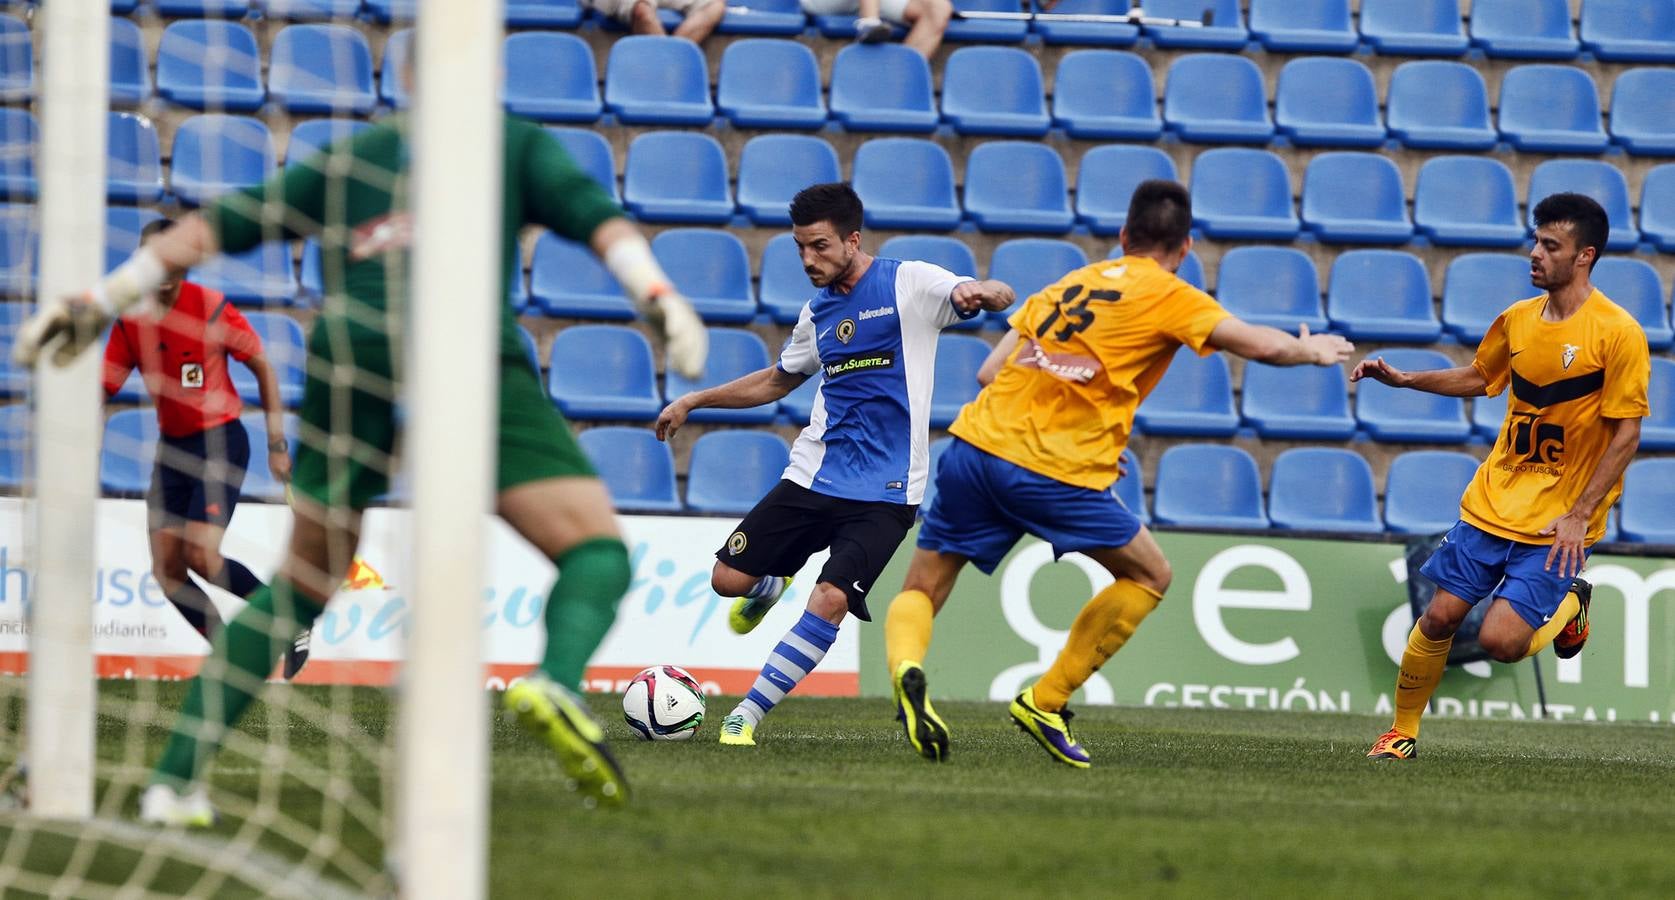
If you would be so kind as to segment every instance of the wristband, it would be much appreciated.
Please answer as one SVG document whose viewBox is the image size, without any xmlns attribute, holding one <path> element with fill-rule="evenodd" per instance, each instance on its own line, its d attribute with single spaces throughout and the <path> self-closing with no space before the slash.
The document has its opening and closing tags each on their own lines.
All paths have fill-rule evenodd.
<svg viewBox="0 0 1675 900">
<path fill-rule="evenodd" d="M 614 241 L 606 251 L 603 260 L 607 268 L 625 290 L 642 313 L 647 312 L 650 301 L 659 295 L 672 289 L 671 283 L 652 253 L 649 243 L 641 236 L 637 234 Z"/>
<path fill-rule="evenodd" d="M 167 269 L 152 249 L 143 246 L 93 288 L 88 294 L 89 300 L 99 308 L 113 317 L 119 315 L 145 297 L 154 293 L 167 277 Z"/>
</svg>

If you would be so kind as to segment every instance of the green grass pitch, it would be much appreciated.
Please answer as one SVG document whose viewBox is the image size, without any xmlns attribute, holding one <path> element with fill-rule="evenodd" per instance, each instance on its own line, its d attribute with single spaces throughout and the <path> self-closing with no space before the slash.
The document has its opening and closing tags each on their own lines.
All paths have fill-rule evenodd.
<svg viewBox="0 0 1675 900">
<path fill-rule="evenodd" d="M 1152 709 L 1087 709 L 1074 722 L 1096 765 L 1086 772 L 1059 766 L 1010 725 L 1000 704 L 944 704 L 955 742 L 952 761 L 936 766 L 911 754 L 884 700 L 791 698 L 764 723 L 756 749 L 718 747 L 714 727 L 731 703 L 711 697 L 711 721 L 691 743 L 641 744 L 621 725 L 615 696 L 594 698 L 635 785 L 634 805 L 622 812 L 587 811 L 569 791 L 544 748 L 500 719 L 493 728 L 490 888 L 493 898 L 619 896 L 711 897 L 1248 896 L 1509 896 L 1548 895 L 1675 896 L 1675 741 L 1667 727 L 1431 721 L 1412 763 L 1371 763 L 1362 754 L 1388 722 L 1348 715 Z M 382 692 L 354 691 L 353 714 L 360 728 L 379 736 L 389 728 L 393 706 Z M 286 736 L 293 751 L 327 761 L 331 741 L 305 723 L 291 722 Z M 258 788 L 255 770 L 228 762 L 214 779 L 217 792 L 251 793 Z M 184 864 L 162 866 L 150 884 L 161 895 L 188 889 L 201 874 Z M 299 783 L 280 793 L 288 814 L 307 821 L 318 815 L 319 798 Z M 30 866 L 62 865 L 73 847 L 36 834 Z M 138 855 L 107 848 L 91 870 L 100 877 L 120 877 Z M 383 854 L 372 832 L 350 826 L 341 841 L 368 861 Z M 107 719 L 101 725 L 101 756 L 115 760 L 126 727 Z M 388 776 L 364 763 L 355 783 L 375 797 Z M 280 858 L 297 850 L 277 839 L 267 848 Z M 166 685 L 159 699 L 177 704 L 180 690 Z M 16 822 L 0 817 L 0 845 Z M 250 728 L 260 732 L 268 719 L 259 709 Z M 32 896 L 0 885 L 5 898 Z M 163 735 L 151 730 L 152 758 Z M 229 883 L 216 896 L 243 893 Z"/>
</svg>

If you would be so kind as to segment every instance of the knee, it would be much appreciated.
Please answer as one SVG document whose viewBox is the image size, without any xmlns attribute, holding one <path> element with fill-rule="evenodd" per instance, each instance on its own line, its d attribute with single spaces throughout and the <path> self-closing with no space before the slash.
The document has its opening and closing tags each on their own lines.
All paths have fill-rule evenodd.
<svg viewBox="0 0 1675 900">
<path fill-rule="evenodd" d="M 194 545 L 187 548 L 185 561 L 186 567 L 208 579 L 218 575 L 223 564 L 223 560 L 217 549 Z"/>
<path fill-rule="evenodd" d="M 834 624 L 840 624 L 848 612 L 848 597 L 842 589 L 828 583 L 820 583 L 812 593 L 808 602 L 807 609 L 821 619 Z"/>
<path fill-rule="evenodd" d="M 1173 575 L 1172 563 L 1165 559 L 1147 567 L 1136 580 L 1146 587 L 1154 591 L 1160 596 L 1166 593 L 1172 583 Z"/>
<path fill-rule="evenodd" d="M 1428 606 L 1418 623 L 1421 633 L 1431 640 L 1439 640 L 1450 637 L 1455 633 L 1459 625 L 1459 621 L 1444 614 L 1437 609 L 1437 604 L 1434 603 Z"/>
<path fill-rule="evenodd" d="M 154 577 L 166 593 L 172 592 L 184 585 L 189 576 L 186 561 L 182 556 L 172 556 L 154 560 L 152 571 Z"/>
<path fill-rule="evenodd" d="M 1479 644 L 1488 655 L 1497 662 L 1508 663 L 1517 662 L 1524 658 L 1528 648 L 1529 640 L 1521 635 L 1498 633 L 1485 633 L 1479 635 Z"/>
<path fill-rule="evenodd" d="M 923 0 L 925 8 L 924 18 L 939 29 L 945 30 L 951 21 L 953 10 L 951 0 Z"/>
<path fill-rule="evenodd" d="M 711 587 L 716 594 L 725 597 L 734 597 L 743 596 L 754 586 L 758 579 L 717 561 L 712 568 Z"/>
</svg>

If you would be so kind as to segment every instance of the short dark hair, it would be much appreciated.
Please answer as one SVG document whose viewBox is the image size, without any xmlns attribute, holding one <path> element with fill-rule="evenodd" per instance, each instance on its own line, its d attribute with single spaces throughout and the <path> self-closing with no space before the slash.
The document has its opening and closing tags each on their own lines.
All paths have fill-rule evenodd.
<svg viewBox="0 0 1675 900">
<path fill-rule="evenodd" d="M 793 225 L 806 226 L 824 221 L 830 223 L 842 238 L 861 230 L 863 222 L 863 206 L 859 197 L 849 184 L 839 182 L 812 185 L 798 192 L 790 203 L 789 212 Z"/>
<path fill-rule="evenodd" d="M 1535 205 L 1532 216 L 1537 228 L 1564 223 L 1570 223 L 1577 240 L 1578 248 L 1591 247 L 1595 249 L 1595 263 L 1604 254 L 1610 227 L 1608 215 L 1600 204 L 1588 195 L 1572 192 L 1565 192 L 1548 196 Z"/>
<path fill-rule="evenodd" d="M 1187 189 L 1177 182 L 1163 179 L 1152 179 L 1141 182 L 1133 192 L 1125 225 L 1128 249 L 1173 251 L 1185 244 L 1189 238 L 1192 225 L 1191 199 Z"/>
<path fill-rule="evenodd" d="M 153 236 L 164 232 L 174 227 L 175 221 L 169 217 L 163 216 L 147 222 L 142 228 L 139 241 L 144 242 Z"/>
</svg>

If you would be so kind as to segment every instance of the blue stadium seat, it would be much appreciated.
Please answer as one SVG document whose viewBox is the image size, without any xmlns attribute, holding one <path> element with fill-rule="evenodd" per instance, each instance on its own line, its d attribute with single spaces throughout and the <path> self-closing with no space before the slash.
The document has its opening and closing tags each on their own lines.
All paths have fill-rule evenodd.
<svg viewBox="0 0 1675 900">
<path fill-rule="evenodd" d="M 4 354 L 0 359 L 0 397 L 9 398 L 22 398 L 27 396 L 33 375 L 28 369 L 18 366 L 11 356 L 14 337 L 10 332 L 0 333 L 0 349 Z M 6 444 L 11 436 L 6 433 L 4 425 L 5 419 L 0 419 L 0 445 Z M 5 476 L 0 473 L 0 486 L 6 485 Z M 12 451 L 0 446 L 0 455 Z M 0 467 L 6 464 L 0 459 Z"/>
<path fill-rule="evenodd" d="M 1168 448 L 1159 460 L 1154 483 L 1153 517 L 1159 523 L 1184 527 L 1263 530 L 1271 526 L 1264 510 L 1261 479 L 1256 463 L 1249 453 L 1237 447 L 1211 444 L 1183 444 Z"/>
<path fill-rule="evenodd" d="M 1139 26 L 1123 23 L 1038 19 L 1031 22 L 1031 30 L 1040 35 L 1044 43 L 1049 45 L 1060 44 L 1127 47 L 1135 43 L 1139 35 Z M 1063 15 L 1093 15 L 1118 16 L 1128 14 L 1131 5 L 1129 0 L 1062 0 L 1050 8 L 1051 13 Z M 1027 8 L 1036 11 L 1045 11 L 1045 4 L 1038 0 Z"/>
<path fill-rule="evenodd" d="M 1614 142 L 1626 148 L 1630 154 L 1654 156 L 1675 156 L 1675 71 L 1665 67 L 1648 67 L 1628 70 L 1620 74 L 1614 82 L 1610 110 L 1610 132 Z"/>
<path fill-rule="evenodd" d="M 676 492 L 674 460 L 668 445 L 658 440 L 648 428 L 600 427 L 580 431 L 578 440 L 583 450 L 593 462 L 610 494 L 615 508 L 625 512 L 677 512 L 682 508 Z"/>
<path fill-rule="evenodd" d="M 1361 40 L 1351 16 L 1350 0 L 1250 0 L 1249 27 L 1252 36 L 1271 52 L 1348 53 L 1355 50 Z"/>
<path fill-rule="evenodd" d="M 238 19 L 250 13 L 251 0 L 154 0 L 153 4 L 158 15 L 164 18 L 197 18 Z"/>
<path fill-rule="evenodd" d="M 694 228 L 666 229 L 652 240 L 653 252 L 669 277 L 705 322 L 740 323 L 748 321 L 756 315 L 756 304 L 751 287 L 751 272 L 748 254 L 742 242 L 730 231 Z"/>
<path fill-rule="evenodd" d="M 152 97 L 152 83 L 146 46 L 137 22 L 121 16 L 113 16 L 110 20 L 110 49 L 109 60 L 110 82 L 110 103 L 115 106 L 139 106 Z"/>
<path fill-rule="evenodd" d="M 1526 225 L 1534 232 L 1534 208 L 1545 197 L 1562 192 L 1582 193 L 1598 201 L 1608 215 L 1610 226 L 1606 249 L 1612 251 L 1632 250 L 1640 242 L 1640 233 L 1634 226 L 1628 184 L 1618 165 L 1596 160 L 1556 159 L 1542 162 L 1532 171 L 1527 199 Z"/>
<path fill-rule="evenodd" d="M 623 197 L 626 208 L 637 217 L 650 221 L 711 224 L 723 224 L 731 218 L 733 211 L 727 164 L 721 145 L 710 135 L 691 132 L 648 132 L 636 137 L 629 146 L 625 167 Z"/>
<path fill-rule="evenodd" d="M 1303 226 L 1325 243 L 1345 243 L 1404 244 L 1412 237 L 1413 225 L 1407 214 L 1406 192 L 1400 171 L 1389 158 L 1369 152 L 1335 152 L 1317 155 L 1306 168 L 1300 213 Z"/>
<path fill-rule="evenodd" d="M 1527 256 L 1508 253 L 1468 253 L 1456 257 L 1449 265 L 1445 277 L 1441 308 L 1445 329 L 1463 342 L 1474 346 L 1480 342 L 1495 318 L 1513 303 L 1540 293 L 1529 282 L 1530 265 Z"/>
<path fill-rule="evenodd" d="M 272 19 L 294 21 L 323 21 L 337 19 L 352 19 L 359 13 L 362 5 L 361 0 L 262 0 L 262 10 L 265 17 Z"/>
<path fill-rule="evenodd" d="M 0 302 L 0 339 L 10 340 L 23 321 L 37 311 L 37 305 L 32 302 Z M 0 204 L 0 254 L 16 255 L 6 250 L 6 245 L 23 240 L 15 232 L 13 224 L 23 218 L 17 211 L 32 208 Z"/>
<path fill-rule="evenodd" d="M 288 26 L 279 31 L 270 51 L 269 89 L 273 99 L 289 112 L 316 114 L 350 114 L 365 116 L 373 110 L 377 101 L 372 78 L 372 58 L 370 48 L 361 33 L 345 25 L 305 24 Z"/>
<path fill-rule="evenodd" d="M 562 126 L 547 126 L 546 131 L 562 144 L 573 160 L 596 181 L 606 188 L 607 192 L 620 201 L 621 193 L 618 186 L 615 169 L 615 157 L 609 142 L 599 132 L 585 128 Z"/>
<path fill-rule="evenodd" d="M 778 435 L 766 432 L 737 430 L 733 431 L 713 431 L 700 436 L 692 446 L 687 479 L 686 507 L 695 512 L 723 515 L 741 515 L 747 512 L 778 483 L 789 461 L 789 447 Z"/>
<path fill-rule="evenodd" d="M 240 421 L 247 432 L 251 451 L 246 476 L 240 489 L 241 499 L 277 504 L 286 503 L 286 485 L 273 476 L 268 460 L 269 454 L 262 449 L 269 441 L 264 413 L 250 412 L 241 416 Z M 300 421 L 298 416 L 288 413 L 283 418 L 284 436 L 293 455 L 299 443 Z"/>
<path fill-rule="evenodd" d="M 764 134 L 752 138 L 745 144 L 741 154 L 738 173 L 738 206 L 754 224 L 768 226 L 790 226 L 789 203 L 796 193 L 813 184 L 841 181 L 840 166 L 835 150 L 825 139 L 812 136 L 784 134 Z"/>
<path fill-rule="evenodd" d="M 1143 523 L 1150 524 L 1151 516 L 1145 500 L 1142 467 L 1131 449 L 1125 448 L 1121 456 L 1122 464 L 1126 471 L 1113 486 L 1119 499 L 1128 510 L 1138 516 Z"/>
<path fill-rule="evenodd" d="M 365 14 L 378 23 L 385 24 L 396 22 L 412 22 L 416 17 L 418 0 L 364 0 Z"/>
<path fill-rule="evenodd" d="M 172 103 L 194 109 L 241 112 L 255 111 L 263 105 L 266 96 L 261 79 L 261 59 L 255 36 L 248 28 L 238 22 L 196 20 L 176 22 L 165 28 L 157 52 L 157 91 L 162 98 Z"/>
<path fill-rule="evenodd" d="M 100 459 L 100 479 L 103 490 L 108 493 L 140 496 L 149 490 L 159 433 L 156 415 L 152 409 L 128 409 L 115 412 L 106 420 Z"/>
<path fill-rule="evenodd" d="M 616 39 L 607 60 L 604 97 L 605 107 L 624 124 L 683 125 L 708 125 L 715 116 L 710 98 L 708 69 L 702 51 L 691 41 L 670 36 L 630 35 Z"/>
<path fill-rule="evenodd" d="M 564 414 L 573 419 L 613 419 L 639 421 L 654 420 L 664 406 L 658 389 L 651 345 L 639 332 L 625 326 L 611 325 L 574 325 L 557 331 L 549 354 L 548 392 Z"/>
<path fill-rule="evenodd" d="M 306 355 L 306 341 L 302 327 L 296 319 L 282 313 L 249 312 L 244 315 L 251 326 L 262 339 L 264 354 L 274 370 L 280 389 L 280 399 L 286 407 L 294 408 L 300 403 L 303 392 Z M 260 404 L 259 382 L 255 375 L 243 364 L 233 364 L 228 367 L 232 383 L 246 404 Z M 251 446 L 262 446 L 253 442 Z"/>
<path fill-rule="evenodd" d="M 1372 470 L 1366 460 L 1356 452 L 1340 448 L 1295 448 L 1279 453 L 1270 472 L 1269 517 L 1276 528 L 1301 530 L 1364 533 L 1382 533 Z"/>
<path fill-rule="evenodd" d="M 1061 234 L 1068 232 L 1076 219 L 1067 194 L 1067 180 L 1062 161 L 1055 150 L 1045 144 L 1020 141 L 989 141 L 978 145 L 968 156 L 965 169 L 964 210 L 980 230 Z"/>
<path fill-rule="evenodd" d="M 1666 164 L 1651 169 L 1643 180 L 1640 207 L 1640 225 L 1643 237 L 1665 252 L 1675 252 L 1675 164 Z"/>
<path fill-rule="evenodd" d="M 1051 123 L 1044 97 L 1042 74 L 1034 56 L 1022 49 L 1010 47 L 964 47 L 955 50 L 947 59 L 943 70 L 941 115 L 959 134 L 1039 137 L 1046 134 Z"/>
<path fill-rule="evenodd" d="M 1527 230 L 1519 214 L 1517 193 L 1512 174 L 1505 164 L 1491 157 L 1472 155 L 1435 157 L 1426 161 L 1420 169 L 1414 196 L 1414 220 L 1419 233 L 1441 246 L 1518 247 L 1528 241 Z"/>
<path fill-rule="evenodd" d="M 133 203 L 156 203 L 162 198 L 164 191 L 163 172 L 158 134 L 151 121 L 143 116 L 131 113 L 111 112 L 107 121 L 107 199 L 114 202 Z"/>
<path fill-rule="evenodd" d="M 1234 405 L 1231 377 L 1226 359 L 1217 353 L 1202 358 L 1189 348 L 1182 347 L 1177 350 L 1169 367 L 1150 395 L 1142 402 L 1135 416 L 1136 427 L 1147 434 L 1213 437 L 1231 437 L 1241 421 Z"/>
<path fill-rule="evenodd" d="M 1333 263 L 1328 286 L 1327 311 L 1332 330 L 1351 340 L 1433 343 L 1441 336 L 1442 326 L 1434 312 L 1428 272 L 1419 258 L 1410 253 L 1390 250 L 1351 250 L 1338 255 Z"/>
<path fill-rule="evenodd" d="M 275 153 L 271 136 L 265 124 L 257 118 L 216 114 L 202 114 L 186 119 L 176 130 L 171 153 L 170 188 L 180 201 L 188 205 L 198 205 L 222 193 L 260 183 L 275 169 Z"/>
<path fill-rule="evenodd" d="M 1326 331 L 1328 325 L 1322 306 L 1318 275 L 1314 263 L 1303 251 L 1290 247 L 1262 246 L 1242 246 L 1230 250 L 1223 256 L 1218 272 L 1217 297 L 1226 309 L 1247 322 L 1266 325 L 1296 333 L 1300 324 L 1305 324 L 1314 332 Z"/>
<path fill-rule="evenodd" d="M 807 19 L 797 0 L 754 0 L 749 6 L 729 8 L 718 27 L 719 32 L 725 34 L 774 35 L 791 37 L 802 33 L 807 26 Z"/>
<path fill-rule="evenodd" d="M 819 128 L 825 125 L 828 113 L 821 91 L 820 71 L 814 54 L 808 47 L 795 41 L 772 39 L 744 39 L 730 44 L 722 56 L 717 87 L 717 108 L 733 125 L 743 128 Z"/>
<path fill-rule="evenodd" d="M 1357 384 L 1356 417 L 1362 428 L 1378 442 L 1464 443 L 1473 429 L 1467 418 L 1463 399 L 1436 395 L 1391 387 L 1366 378 Z M 1452 368 L 1454 364 L 1447 356 L 1434 350 L 1418 349 L 1387 349 L 1378 353 L 1387 363 L 1401 370 L 1412 371 Z"/>
<path fill-rule="evenodd" d="M 1012 309 L 996 314 L 1003 319 L 1020 308 L 1024 300 L 1049 286 L 1070 272 L 1088 264 L 1088 259 L 1080 247 L 1070 241 L 1039 238 L 1017 238 L 1003 242 L 996 246 L 990 256 L 988 278 L 1008 284 L 1015 290 L 1018 300 Z"/>
<path fill-rule="evenodd" d="M 1125 221 L 1134 189 L 1143 181 L 1153 179 L 1177 180 L 1178 176 L 1173 160 L 1157 147 L 1113 144 L 1094 147 L 1083 156 L 1079 167 L 1076 190 L 1076 208 L 1079 219 L 1097 235 L 1114 235 L 1119 233 Z"/>
<path fill-rule="evenodd" d="M 281 240 L 273 240 L 241 253 L 216 256 L 190 271 L 187 279 L 222 293 L 229 299 L 240 306 L 292 305 L 296 300 L 298 285 L 293 268 L 290 244 Z"/>
<path fill-rule="evenodd" d="M 505 5 L 506 25 L 511 28 L 575 28 L 581 23 L 583 12 L 577 0 L 509 0 Z"/>
<path fill-rule="evenodd" d="M 1538 64 L 1513 67 L 1504 75 L 1501 86 L 1498 127 L 1502 137 L 1520 151 L 1547 153 L 1602 153 L 1609 144 L 1609 137 L 1602 126 L 1599 98 L 1593 79 L 1586 70 L 1564 65 Z"/>
<path fill-rule="evenodd" d="M 818 291 L 810 283 L 802 266 L 794 238 L 789 232 L 776 235 L 767 242 L 760 261 L 759 301 L 764 311 L 777 323 L 783 325 L 796 323 L 802 308 Z"/>
<path fill-rule="evenodd" d="M 1479 466 L 1478 460 L 1467 453 L 1456 451 L 1409 451 L 1398 456 L 1391 462 L 1386 479 L 1384 519 L 1386 530 L 1401 534 L 1439 534 L 1449 531 L 1459 518 L 1460 499 Z"/>
<path fill-rule="evenodd" d="M 1241 388 L 1241 413 L 1245 422 L 1253 426 L 1263 439 L 1346 441 L 1354 435 L 1357 425 L 1349 407 L 1347 377 L 1340 366 L 1273 366 L 1252 361 L 1245 364 Z"/>
<path fill-rule="evenodd" d="M 1492 0 L 1472 4 L 1470 34 L 1473 44 L 1483 49 L 1489 57 L 1506 58 L 1571 60 L 1577 55 L 1579 44 L 1572 30 L 1569 0 Z"/>
<path fill-rule="evenodd" d="M 823 378 L 817 373 L 805 381 L 779 402 L 779 410 L 792 423 L 799 426 L 805 426 L 809 424 L 816 395 Z"/>
<path fill-rule="evenodd" d="M 897 235 L 885 241 L 878 249 L 878 255 L 885 258 L 929 262 L 959 276 L 978 277 L 978 269 L 975 257 L 969 247 L 960 239 L 946 235 Z M 984 316 L 978 315 L 955 324 L 952 328 L 956 330 L 978 330 L 982 325 Z"/>
<path fill-rule="evenodd" d="M 1500 138 L 1491 121 L 1487 89 L 1481 74 L 1465 63 L 1441 61 L 1414 61 L 1400 64 L 1392 75 L 1387 94 L 1387 126 L 1391 134 L 1409 148 L 1485 151 L 1493 148 Z"/>
<path fill-rule="evenodd" d="M 0 296 L 19 297 L 33 295 L 39 270 L 39 237 L 35 217 L 35 207 L 21 204 L 0 204 Z M 0 311 L 21 315 L 24 303 L 0 303 Z M 15 331 L 16 322 L 10 322 L 7 331 Z"/>
<path fill-rule="evenodd" d="M 1460 0 L 1361 0 L 1359 22 L 1361 35 L 1379 54 L 1397 56 L 1462 55 L 1469 49 L 1470 41 L 1465 30 Z"/>
<path fill-rule="evenodd" d="M 928 229 L 950 230 L 958 226 L 962 213 L 956 198 L 953 168 L 947 152 L 931 140 L 912 138 L 877 138 L 862 143 L 854 156 L 851 180 L 864 205 L 866 226 L 876 228 Z"/>
<path fill-rule="evenodd" d="M 575 35 L 562 32 L 534 31 L 507 35 L 504 44 L 504 71 L 503 101 L 511 113 L 542 121 L 595 122 L 602 113 L 595 58 L 588 43 Z M 645 119 L 641 121 L 666 121 L 662 119 Z"/>
<path fill-rule="evenodd" d="M 1249 143 L 1266 144 L 1274 135 L 1274 125 L 1268 110 L 1262 71 L 1247 57 L 1222 54 L 1190 54 L 1177 57 L 1169 67 L 1163 106 L 1164 127 L 1184 140 L 1202 143 Z"/>
<path fill-rule="evenodd" d="M 104 272 L 109 272 L 128 258 L 140 246 L 141 234 L 146 224 L 161 217 L 155 210 L 110 205 L 106 210 L 104 246 Z"/>
<path fill-rule="evenodd" d="M 1141 57 L 1129 52 L 1108 50 L 1074 50 L 1061 57 L 1054 79 L 1052 114 L 1054 123 L 1075 138 L 1149 140 L 1161 137 L 1163 125 L 1157 106 L 1155 85 L 1150 67 Z"/>
<path fill-rule="evenodd" d="M 907 132 L 929 133 L 937 127 L 939 116 L 934 104 L 931 73 L 925 58 L 907 47 L 895 44 L 861 45 L 848 45 L 839 50 L 832 64 L 829 101 L 832 118 L 846 129 L 854 131 Z"/>
<path fill-rule="evenodd" d="M 538 347 L 535 339 L 530 331 L 520 323 L 517 327 L 519 336 L 525 350 L 528 361 L 539 379 L 541 374 Z"/>
<path fill-rule="evenodd" d="M 1590 274 L 1591 283 L 1606 296 L 1634 316 L 1644 329 L 1650 349 L 1657 351 L 1668 350 L 1675 341 L 1675 336 L 1672 332 L 1662 284 L 1656 269 L 1643 259 L 1633 257 L 1608 256 L 1596 262 Z"/>
<path fill-rule="evenodd" d="M 1599 60 L 1613 62 L 1675 62 L 1675 3 L 1670 0 L 1587 0 L 1581 5 L 1580 32 L 1582 46 Z"/>
<path fill-rule="evenodd" d="M 27 101 L 34 89 L 34 66 L 33 43 L 29 28 L 21 19 L 10 15 L 0 15 L 0 102 L 14 102 Z"/>
<path fill-rule="evenodd" d="M 965 19 L 956 16 L 949 24 L 944 36 L 946 41 L 956 42 L 1022 43 L 1029 34 L 1028 22 L 1020 20 L 1009 20 Z M 954 0 L 953 5 L 956 12 L 998 12 L 1017 13 L 1021 6 L 1014 0 Z"/>
<path fill-rule="evenodd" d="M 1656 459 L 1641 459 L 1630 464 L 1626 472 L 1621 502 L 1620 530 L 1623 539 L 1631 542 L 1675 545 L 1675 458 Z"/>
<path fill-rule="evenodd" d="M 1159 18 L 1200 19 L 1207 10 L 1212 16 L 1211 27 L 1191 28 L 1168 26 L 1144 26 L 1143 32 L 1159 48 L 1240 50 L 1248 43 L 1250 35 L 1244 24 L 1239 0 L 1147 0 L 1144 6 L 1147 15 Z"/>
<path fill-rule="evenodd" d="M 746 329 L 708 328 L 709 350 L 703 375 L 697 379 L 688 379 L 671 370 L 665 373 L 664 400 L 668 403 L 688 394 L 718 386 L 767 368 L 771 363 L 767 348 L 760 337 Z M 693 422 L 735 425 L 770 424 L 776 416 L 776 403 L 770 403 L 754 407 L 741 409 L 704 408 L 692 411 L 689 420 Z"/>
<path fill-rule="evenodd" d="M 26 404 L 15 403 L 0 408 L 0 488 L 15 489 L 21 488 L 32 481 L 29 458 L 30 435 L 29 409 Z M 9 368 L 10 347 L 8 342 L 5 346 L 7 361 L 3 364 Z"/>
<path fill-rule="evenodd" d="M 1479 397 L 1473 398 L 1470 412 L 1473 436 L 1489 443 L 1495 442 L 1505 423 L 1508 397 L 1508 392 L 1504 391 L 1495 397 Z"/>
<path fill-rule="evenodd" d="M 385 42 L 379 77 L 379 95 L 381 102 L 395 109 L 406 108 L 410 94 L 401 74 L 406 61 L 413 53 L 414 29 L 408 28 L 392 32 Z"/>
<path fill-rule="evenodd" d="M 1177 273 L 1178 277 L 1200 290 L 1207 290 L 1206 286 L 1207 282 L 1203 265 L 1200 259 L 1194 251 L 1189 251 Z M 1120 247 L 1113 248 L 1113 253 L 1120 255 Z"/>
<path fill-rule="evenodd" d="M 38 189 L 34 160 L 39 139 L 35 116 L 26 110 L 14 108 L 0 108 L 0 197 L 12 200 L 34 200 Z"/>
<path fill-rule="evenodd" d="M 963 406 L 975 398 L 982 386 L 977 382 L 977 373 L 992 349 L 990 344 L 976 336 L 944 333 L 938 337 L 933 390 L 929 422 L 933 428 L 945 428 L 954 421 Z"/>
<path fill-rule="evenodd" d="M 1639 449 L 1643 451 L 1675 451 L 1675 361 L 1663 356 L 1654 356 L 1650 361 L 1651 365 L 1648 392 L 1649 414 L 1643 419 Z"/>
<path fill-rule="evenodd" d="M 562 238 L 549 231 L 544 231 L 537 240 L 532 261 L 530 295 L 541 310 L 549 316 L 627 321 L 634 318 L 634 310 L 622 289 L 589 248 Z"/>
<path fill-rule="evenodd" d="M 1299 234 L 1300 223 L 1292 209 L 1290 176 L 1285 163 L 1277 156 L 1267 151 L 1241 148 L 1215 148 L 1201 153 L 1194 162 L 1191 174 L 1191 194 L 1194 224 L 1212 238 L 1292 240 Z"/>
<path fill-rule="evenodd" d="M 1280 72 L 1276 93 L 1275 119 L 1277 131 L 1299 146 L 1377 147 L 1386 142 L 1387 134 L 1380 113 L 1377 88 L 1370 70 L 1357 60 L 1304 57 L 1289 61 Z"/>
<path fill-rule="evenodd" d="M 285 154 L 286 167 L 300 163 L 340 141 L 346 141 L 372 126 L 370 122 L 359 119 L 338 118 L 334 119 L 313 119 L 296 123 L 290 133 Z"/>
</svg>

